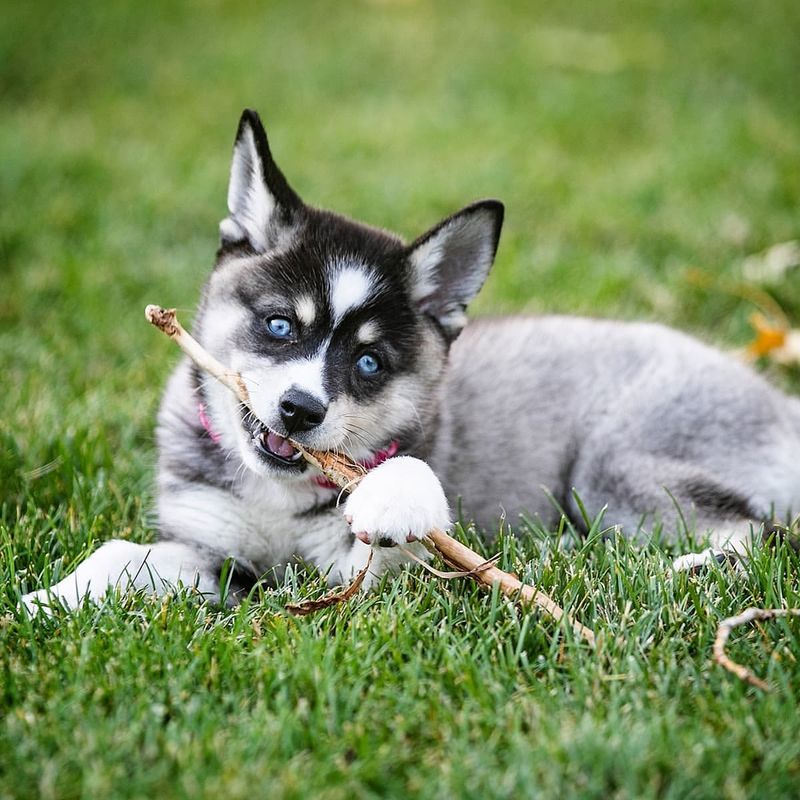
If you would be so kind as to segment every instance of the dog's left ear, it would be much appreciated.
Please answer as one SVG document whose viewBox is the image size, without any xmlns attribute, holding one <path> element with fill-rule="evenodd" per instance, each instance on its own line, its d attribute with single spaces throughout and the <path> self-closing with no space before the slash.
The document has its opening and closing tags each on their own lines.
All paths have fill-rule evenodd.
<svg viewBox="0 0 800 800">
<path fill-rule="evenodd" d="M 220 224 L 221 246 L 248 243 L 258 254 L 266 251 L 274 244 L 282 230 L 291 226 L 294 216 L 303 204 L 273 160 L 265 131 L 259 116 L 254 110 L 246 109 L 241 116 L 235 141 L 227 199 L 229 214 Z"/>
<path fill-rule="evenodd" d="M 485 200 L 473 204 L 452 215 L 411 244 L 408 253 L 408 262 L 411 268 L 412 296 L 424 312 L 434 317 L 450 339 L 454 339 L 466 323 L 465 308 L 481 288 L 494 260 L 503 220 L 504 206 L 497 200 Z"/>
</svg>

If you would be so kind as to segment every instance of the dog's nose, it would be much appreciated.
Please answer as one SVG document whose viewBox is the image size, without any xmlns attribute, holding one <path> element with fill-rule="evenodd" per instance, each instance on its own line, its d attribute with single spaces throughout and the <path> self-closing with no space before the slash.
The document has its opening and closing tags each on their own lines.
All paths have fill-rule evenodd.
<svg viewBox="0 0 800 800">
<path fill-rule="evenodd" d="M 288 434 L 309 430 L 321 424 L 326 415 L 327 407 L 314 396 L 296 388 L 292 387 L 282 397 L 279 405 L 281 417 Z"/>
</svg>

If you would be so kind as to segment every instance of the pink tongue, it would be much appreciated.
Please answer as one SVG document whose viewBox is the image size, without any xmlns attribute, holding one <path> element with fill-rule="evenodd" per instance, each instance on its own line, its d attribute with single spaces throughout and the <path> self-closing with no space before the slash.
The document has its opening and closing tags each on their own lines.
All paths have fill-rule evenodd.
<svg viewBox="0 0 800 800">
<path fill-rule="evenodd" d="M 267 437 L 267 446 L 270 451 L 279 456 L 288 459 L 295 455 L 296 449 L 283 437 L 275 433 L 270 431 Z"/>
</svg>

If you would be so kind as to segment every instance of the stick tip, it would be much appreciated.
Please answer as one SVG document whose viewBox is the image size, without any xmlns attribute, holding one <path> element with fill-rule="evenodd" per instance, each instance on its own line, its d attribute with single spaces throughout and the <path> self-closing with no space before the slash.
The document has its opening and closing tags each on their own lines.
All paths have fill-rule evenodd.
<svg viewBox="0 0 800 800">
<path fill-rule="evenodd" d="M 176 309 L 166 309 L 160 306 L 153 304 L 148 304 L 145 309 L 145 316 L 148 321 L 169 336 L 177 335 L 178 331 L 176 316 Z"/>
</svg>

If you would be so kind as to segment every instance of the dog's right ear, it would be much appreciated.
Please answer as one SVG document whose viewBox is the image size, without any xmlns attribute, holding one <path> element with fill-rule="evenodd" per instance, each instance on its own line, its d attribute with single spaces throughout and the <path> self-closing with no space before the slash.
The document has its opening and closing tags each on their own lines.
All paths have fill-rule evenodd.
<svg viewBox="0 0 800 800">
<path fill-rule="evenodd" d="M 240 119 L 234 147 L 227 201 L 229 214 L 220 224 L 221 247 L 247 244 L 258 253 L 263 253 L 275 244 L 281 231 L 291 225 L 295 214 L 303 205 L 301 199 L 291 188 L 272 158 L 264 128 L 256 111 L 246 109 Z"/>
</svg>

